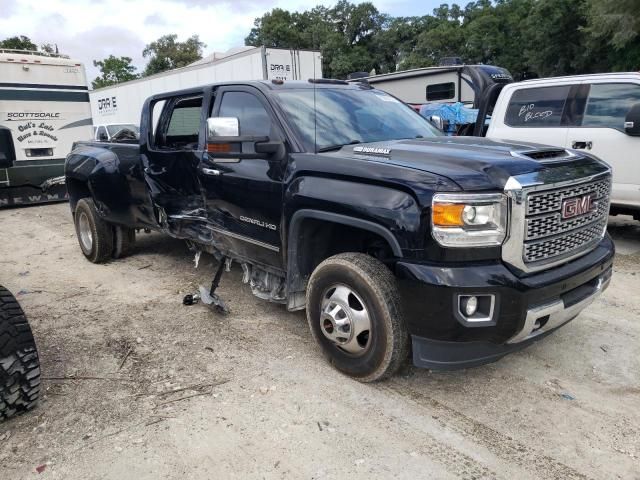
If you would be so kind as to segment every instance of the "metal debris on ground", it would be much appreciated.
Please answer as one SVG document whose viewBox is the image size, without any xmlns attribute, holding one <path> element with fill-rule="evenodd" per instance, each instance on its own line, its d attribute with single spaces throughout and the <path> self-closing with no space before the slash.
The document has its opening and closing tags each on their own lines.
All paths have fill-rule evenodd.
<svg viewBox="0 0 640 480">
<path fill-rule="evenodd" d="M 188 294 L 184 296 L 183 301 L 183 305 L 188 306 L 190 306 L 198 303 L 200 299 L 200 295 L 198 294 Z"/>
<path fill-rule="evenodd" d="M 200 299 L 202 303 L 213 307 L 217 311 L 223 314 L 227 314 L 231 312 L 225 303 L 219 296 L 214 293 L 211 295 L 207 288 L 201 285 L 199 288 L 200 295 Z"/>
</svg>

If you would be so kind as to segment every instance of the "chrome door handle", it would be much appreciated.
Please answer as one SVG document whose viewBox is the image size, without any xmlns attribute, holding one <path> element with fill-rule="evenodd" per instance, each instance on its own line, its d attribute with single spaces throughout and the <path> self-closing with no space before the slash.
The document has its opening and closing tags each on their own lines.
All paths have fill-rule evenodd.
<svg viewBox="0 0 640 480">
<path fill-rule="evenodd" d="M 204 168 L 201 169 L 201 170 L 203 174 L 208 175 L 215 176 L 219 176 L 221 173 L 221 171 L 216 169 Z"/>
<path fill-rule="evenodd" d="M 591 150 L 593 145 L 591 141 L 573 141 L 572 144 L 572 148 L 575 149 L 584 149 Z"/>
</svg>

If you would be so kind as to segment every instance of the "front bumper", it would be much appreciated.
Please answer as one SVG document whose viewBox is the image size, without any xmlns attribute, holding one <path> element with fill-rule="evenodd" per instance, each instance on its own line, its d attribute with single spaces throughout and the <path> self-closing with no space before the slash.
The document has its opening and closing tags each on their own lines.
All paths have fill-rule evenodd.
<svg viewBox="0 0 640 480">
<path fill-rule="evenodd" d="M 451 267 L 399 262 L 396 267 L 405 313 L 412 338 L 414 362 L 416 366 L 442 370 L 470 367 L 494 361 L 511 352 L 522 348 L 542 338 L 574 318 L 607 288 L 611 277 L 614 247 L 608 234 L 594 250 L 580 258 L 559 267 L 525 277 L 518 277 L 501 263 L 488 263 Z M 483 325 L 474 325 L 460 321 L 455 312 L 456 307 L 455 298 L 464 295 L 493 294 L 496 298 L 494 321 Z"/>
</svg>

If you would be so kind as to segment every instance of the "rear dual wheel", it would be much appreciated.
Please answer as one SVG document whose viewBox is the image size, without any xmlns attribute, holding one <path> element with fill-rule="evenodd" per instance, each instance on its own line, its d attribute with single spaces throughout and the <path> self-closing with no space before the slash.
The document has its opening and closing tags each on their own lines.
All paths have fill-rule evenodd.
<svg viewBox="0 0 640 480">
<path fill-rule="evenodd" d="M 400 300 L 395 278 L 385 265 L 373 257 L 359 253 L 346 253 L 331 257 L 320 264 L 313 272 L 307 290 L 307 317 L 312 334 L 321 347 L 326 357 L 338 370 L 363 382 L 370 382 L 383 379 L 395 373 L 409 355 L 409 337 L 400 306 Z"/>
<path fill-rule="evenodd" d="M 77 202 L 74 218 L 76 231 L 80 247 L 86 258 L 93 263 L 103 263 L 112 258 L 120 258 L 130 254 L 135 246 L 135 230 L 121 226 L 111 224 L 102 219 L 97 212 L 94 201 L 90 198 L 83 198 Z"/>
</svg>

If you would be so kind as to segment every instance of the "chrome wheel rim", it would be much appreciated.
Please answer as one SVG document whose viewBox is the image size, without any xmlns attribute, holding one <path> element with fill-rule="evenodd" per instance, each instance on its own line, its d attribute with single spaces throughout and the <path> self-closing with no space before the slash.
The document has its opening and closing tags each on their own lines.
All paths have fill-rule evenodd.
<svg viewBox="0 0 640 480">
<path fill-rule="evenodd" d="M 366 353 L 371 341 L 371 321 L 369 313 L 365 304 L 359 295 L 351 288 L 342 284 L 336 284 L 326 289 L 322 296 L 320 320 L 320 329 L 323 335 L 337 347 L 349 354 L 358 356 Z"/>
<path fill-rule="evenodd" d="M 93 238 L 91 227 L 88 217 L 85 212 L 81 212 L 78 221 L 78 229 L 79 233 L 80 241 L 85 251 L 89 252 L 92 250 Z"/>
</svg>

